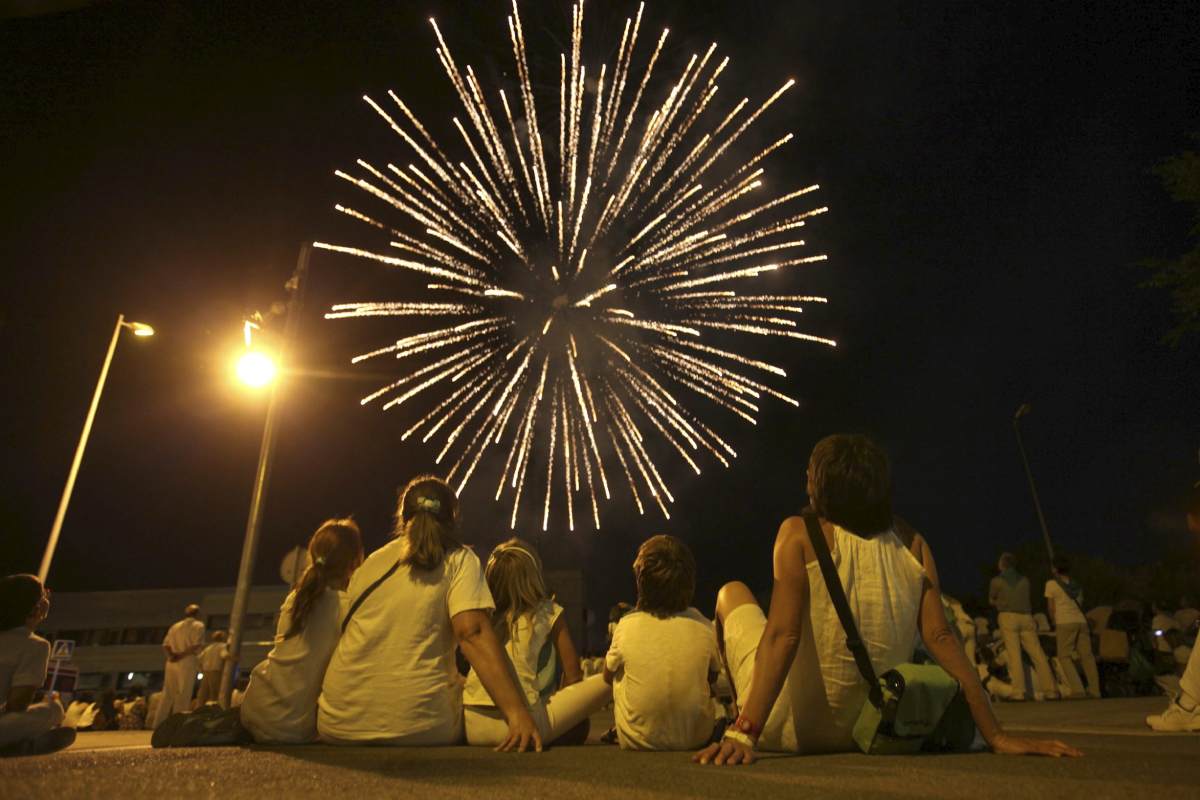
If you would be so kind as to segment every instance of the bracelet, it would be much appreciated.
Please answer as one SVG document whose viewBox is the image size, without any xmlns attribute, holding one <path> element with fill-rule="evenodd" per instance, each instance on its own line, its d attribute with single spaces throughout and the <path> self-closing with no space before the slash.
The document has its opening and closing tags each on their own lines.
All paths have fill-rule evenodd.
<svg viewBox="0 0 1200 800">
<path fill-rule="evenodd" d="M 723 734 L 723 739 L 730 739 L 741 743 L 745 746 L 753 750 L 756 746 L 756 742 L 751 736 L 728 727 Z"/>
<path fill-rule="evenodd" d="M 736 730 L 757 738 L 762 732 L 762 726 L 752 721 L 744 715 L 739 714 L 732 727 Z"/>
</svg>

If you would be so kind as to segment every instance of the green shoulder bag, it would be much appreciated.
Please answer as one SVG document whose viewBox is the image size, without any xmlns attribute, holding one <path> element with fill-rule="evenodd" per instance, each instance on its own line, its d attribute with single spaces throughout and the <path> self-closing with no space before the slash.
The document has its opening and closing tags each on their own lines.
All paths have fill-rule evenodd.
<svg viewBox="0 0 1200 800">
<path fill-rule="evenodd" d="M 804 519 L 824 580 L 846 636 L 846 645 L 853 656 L 859 671 L 870 689 L 853 729 L 854 740 L 864 753 L 885 755 L 912 754 L 923 751 L 952 751 L 969 749 L 975 736 L 975 726 L 957 681 L 938 665 L 905 663 L 877 676 L 859 632 L 819 523 L 814 514 L 806 513 Z"/>
</svg>

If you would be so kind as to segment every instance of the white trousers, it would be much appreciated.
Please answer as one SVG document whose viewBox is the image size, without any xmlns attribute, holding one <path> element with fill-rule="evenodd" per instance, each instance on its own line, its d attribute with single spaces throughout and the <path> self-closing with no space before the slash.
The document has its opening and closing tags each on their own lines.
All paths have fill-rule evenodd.
<svg viewBox="0 0 1200 800">
<path fill-rule="evenodd" d="M 61 704 L 56 700 L 50 700 L 41 703 L 31 704 L 25 711 L 0 713 L 0 748 L 40 735 L 61 725 L 65 715 Z"/>
<path fill-rule="evenodd" d="M 188 657 L 174 662 L 166 661 L 164 683 L 161 699 L 150 727 L 156 728 L 173 713 L 190 711 L 193 691 L 198 669 L 198 658 Z"/>
<path fill-rule="evenodd" d="M 1024 671 L 1022 665 L 1021 652 L 1023 648 L 1033 662 L 1036 694 L 1057 695 L 1057 688 L 1048 661 L 1038 639 L 1037 628 L 1032 615 L 1013 612 L 999 612 L 998 622 L 1008 661 L 1008 670 L 1014 694 L 1021 697 L 1025 697 L 1026 689 Z"/>
<path fill-rule="evenodd" d="M 1180 687 L 1183 692 L 1193 704 L 1200 705 L 1200 654 L 1200 643 L 1193 647 L 1184 673 L 1180 681 Z"/>
<path fill-rule="evenodd" d="M 560 689 L 546 700 L 531 707 L 530 712 L 542 738 L 543 743 L 547 745 L 588 718 L 612 698 L 611 686 L 605 682 L 602 675 L 593 675 L 580 682 Z M 468 706 L 464 707 L 465 728 L 467 743 L 471 745 L 498 746 L 508 737 L 508 724 L 498 708 L 491 706 Z"/>
</svg>

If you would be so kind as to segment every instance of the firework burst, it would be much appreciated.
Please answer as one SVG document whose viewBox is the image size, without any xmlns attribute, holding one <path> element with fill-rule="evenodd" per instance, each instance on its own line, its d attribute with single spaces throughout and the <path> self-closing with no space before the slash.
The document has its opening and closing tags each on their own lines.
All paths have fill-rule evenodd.
<svg viewBox="0 0 1200 800">
<path fill-rule="evenodd" d="M 757 276 L 825 259 L 804 253 L 799 230 L 825 207 L 795 208 L 816 185 L 761 199 L 764 160 L 793 137 L 786 134 L 746 160 L 734 160 L 730 147 L 794 84 L 789 80 L 757 106 L 743 98 L 722 115 L 715 110 L 719 78 L 729 61 L 715 58 L 716 44 L 691 58 L 657 105 L 647 92 L 669 33 L 664 29 L 646 56 L 637 56 L 644 6 L 627 21 L 613 62 L 590 68 L 582 62 L 583 2 L 573 6 L 570 52 L 561 54 L 557 119 L 538 116 L 519 10 L 514 0 L 508 27 L 516 65 L 516 92 L 486 95 L 473 67 L 460 68 L 432 18 L 438 57 L 461 103 L 465 120 L 453 118 L 461 157 L 453 159 L 397 95 L 365 100 L 411 150 L 411 163 L 377 166 L 359 159 L 356 174 L 334 173 L 374 198 L 371 202 L 406 219 L 397 229 L 363 211 L 338 204 L 337 210 L 373 228 L 391 244 L 387 251 L 320 243 L 316 246 L 426 275 L 430 299 L 336 304 L 326 318 L 413 315 L 429 323 L 425 330 L 354 358 L 353 362 L 388 356 L 413 364 L 406 374 L 362 399 L 388 408 L 415 404 L 421 414 L 401 435 L 439 443 L 438 461 L 460 493 L 488 454 L 503 462 L 494 497 L 508 496 L 514 528 L 523 499 L 540 504 L 543 530 L 561 501 L 571 530 L 579 513 L 600 526 L 600 500 L 626 488 L 641 514 L 652 503 L 669 519 L 670 488 L 652 451 L 662 450 L 698 474 L 704 457 L 728 466 L 736 451 L 707 421 L 711 410 L 732 414 L 752 424 L 764 399 L 798 402 L 765 382 L 786 372 L 729 344 L 755 337 L 786 337 L 834 346 L 834 341 L 801 331 L 795 318 L 806 303 L 825 303 L 824 297 L 744 290 Z"/>
</svg>

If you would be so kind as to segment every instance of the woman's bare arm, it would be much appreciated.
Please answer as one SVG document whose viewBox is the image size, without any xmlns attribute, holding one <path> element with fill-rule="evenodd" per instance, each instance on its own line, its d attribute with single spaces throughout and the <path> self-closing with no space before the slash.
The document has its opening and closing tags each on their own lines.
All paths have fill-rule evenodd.
<svg viewBox="0 0 1200 800">
<path fill-rule="evenodd" d="M 777 536 L 774 552 L 774 583 L 768 619 L 757 650 L 750 693 L 739 710 L 743 716 L 760 726 L 764 724 L 781 690 L 798 648 L 809 599 L 806 550 L 808 546 L 804 520 L 799 517 L 791 517 L 784 521 Z M 711 745 L 694 758 L 701 763 L 730 764 L 753 763 L 752 751 L 738 742 L 726 739 L 720 743 Z"/>
<path fill-rule="evenodd" d="M 479 609 L 460 612 L 451 618 L 452 627 L 462 653 L 475 671 L 484 687 L 509 724 L 509 737 L 495 749 L 524 751 L 531 743 L 538 752 L 542 751 L 542 741 L 521 693 L 514 682 L 506 657 L 493 630 L 488 613 Z"/>
<path fill-rule="evenodd" d="M 1054 740 L 1012 737 L 1003 731 L 996 718 L 976 672 L 967 659 L 964 649 L 946 619 L 940 592 L 926 580 L 921 600 L 919 622 L 920 633 L 928 651 L 947 672 L 958 681 L 980 733 L 994 752 L 1005 754 L 1034 754 L 1054 756 L 1081 756 L 1082 752 L 1059 741 Z"/>
</svg>

